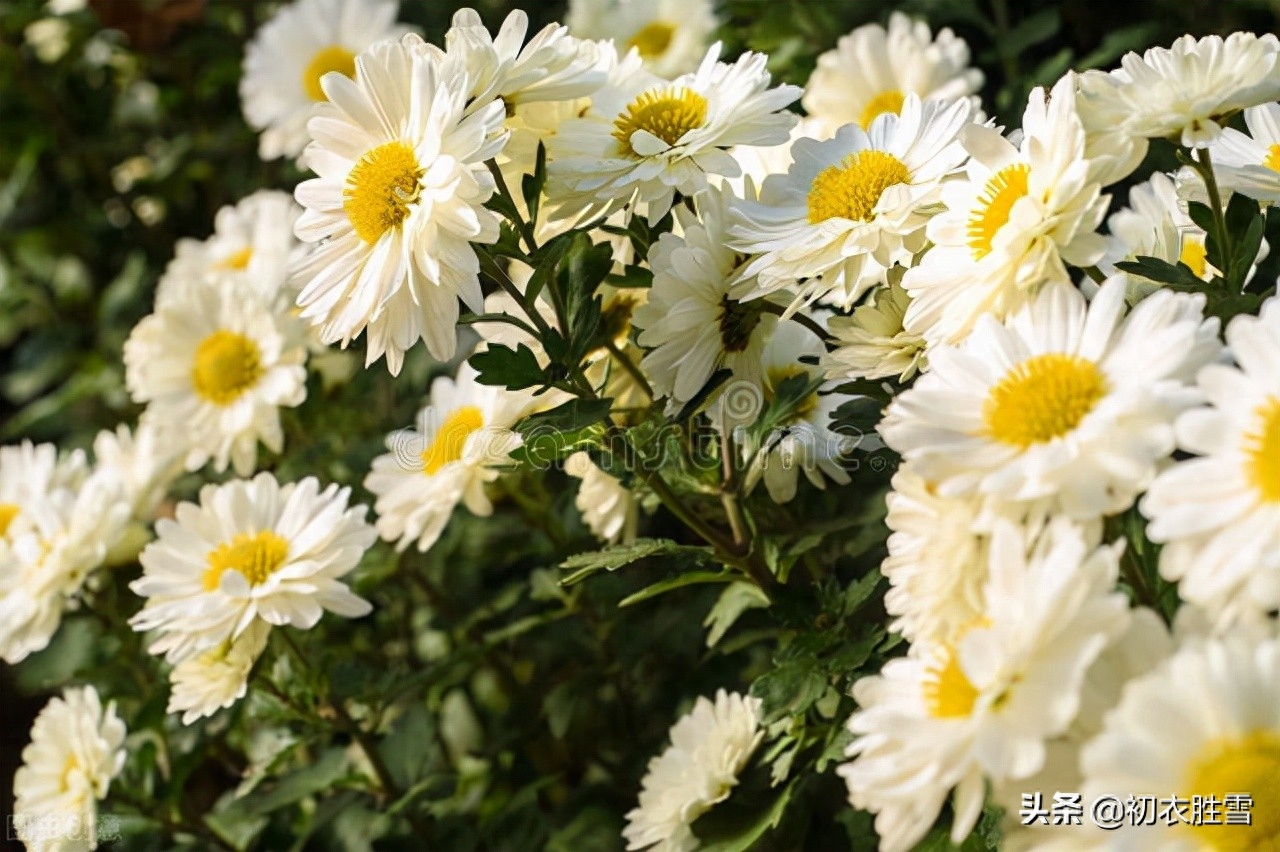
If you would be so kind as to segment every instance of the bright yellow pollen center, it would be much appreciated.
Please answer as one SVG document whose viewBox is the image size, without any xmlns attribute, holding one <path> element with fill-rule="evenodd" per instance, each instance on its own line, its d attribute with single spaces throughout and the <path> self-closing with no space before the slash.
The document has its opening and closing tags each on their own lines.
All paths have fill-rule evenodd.
<svg viewBox="0 0 1280 852">
<path fill-rule="evenodd" d="M 366 243 L 373 244 L 387 231 L 400 226 L 409 214 L 409 206 L 417 201 L 421 188 L 420 181 L 424 172 L 413 149 L 402 141 L 392 141 L 379 146 L 367 152 L 349 173 L 343 192 L 343 207 L 356 234 Z"/>
<path fill-rule="evenodd" d="M 219 330 L 205 338 L 196 348 L 191 378 L 195 392 L 203 399 L 220 406 L 231 404 L 259 380 L 264 372 L 258 347 L 252 340 L 236 332 Z"/>
<path fill-rule="evenodd" d="M 1250 483 L 1257 491 L 1264 502 L 1280 502 L 1280 398 L 1270 397 L 1255 410 L 1256 429 L 1245 436 L 1246 473 Z"/>
<path fill-rule="evenodd" d="M 875 118 L 885 113 L 900 114 L 905 98 L 904 93 L 898 90 L 888 90 L 878 94 L 872 98 L 864 109 L 858 121 L 859 125 L 865 129 L 869 128 Z"/>
<path fill-rule="evenodd" d="M 1204 277 L 1208 268 L 1207 259 L 1207 248 L 1204 242 L 1193 237 L 1183 237 L 1179 259 L 1179 262 L 1189 267 L 1195 276 L 1200 278 Z"/>
<path fill-rule="evenodd" d="M 17 504 L 5 503 L 0 503 L 0 537 L 5 537 L 9 527 L 20 512 L 20 508 Z"/>
<path fill-rule="evenodd" d="M 636 32 L 626 43 L 627 49 L 636 48 L 642 58 L 649 59 L 660 56 L 666 52 L 670 45 L 676 30 L 676 26 L 660 21 L 653 21 Z"/>
<path fill-rule="evenodd" d="M 1267 155 L 1263 161 L 1263 166 L 1273 171 L 1280 172 L 1280 144 L 1274 144 L 1269 147 Z"/>
<path fill-rule="evenodd" d="M 424 472 L 432 476 L 446 465 L 461 459 L 467 438 L 484 426 L 483 414 L 478 407 L 472 406 L 465 406 L 458 409 L 448 416 L 431 442 L 421 454 Z"/>
<path fill-rule="evenodd" d="M 1107 392 L 1106 378 L 1093 362 L 1081 357 L 1059 353 L 1036 355 L 1012 369 L 991 389 L 984 405 L 983 416 L 989 435 L 998 441 L 1024 449 L 1065 435 L 1075 428 Z"/>
<path fill-rule="evenodd" d="M 672 86 L 648 90 L 637 96 L 615 120 L 613 135 L 622 145 L 625 152 L 634 156 L 639 156 L 632 145 L 631 139 L 634 134 L 643 130 L 662 140 L 669 146 L 674 145 L 688 132 L 703 127 L 706 122 L 708 102 L 701 94 L 685 88 Z"/>
<path fill-rule="evenodd" d="M 355 73 L 355 55 L 345 48 L 337 45 L 331 45 L 318 50 L 302 73 L 303 88 L 309 98 L 314 101 L 326 101 L 326 96 L 320 84 L 323 75 L 330 72 L 336 72 L 352 78 Z"/>
<path fill-rule="evenodd" d="M 1225 852 L 1280 852 L 1280 735 L 1271 730 L 1259 730 L 1237 739 L 1225 739 L 1209 743 L 1201 751 L 1198 759 L 1191 764 L 1182 798 L 1189 800 L 1194 796 L 1214 797 L 1221 803 L 1227 794 L 1243 794 L 1252 796 L 1252 806 L 1249 810 L 1251 825 L 1226 824 L 1225 807 L 1221 807 L 1215 816 L 1220 824 L 1187 825 L 1184 829 L 1195 834 L 1201 849 Z"/>
<path fill-rule="evenodd" d="M 927 670 L 922 685 L 923 695 L 930 714 L 936 718 L 958 718 L 970 716 L 980 693 L 966 677 L 955 650 L 947 648 L 943 659 L 934 664 Z"/>
<path fill-rule="evenodd" d="M 1012 208 L 1017 201 L 1028 194 L 1028 182 L 1030 166 L 1020 163 L 1005 167 L 991 177 L 986 184 L 970 217 L 968 225 L 968 243 L 976 260 L 980 260 L 991 252 L 996 234 L 1009 220 Z"/>
<path fill-rule="evenodd" d="M 221 269 L 242 270 L 246 269 L 252 257 L 253 252 L 251 248 L 246 247 L 228 257 L 218 265 Z"/>
<path fill-rule="evenodd" d="M 259 585 L 279 569 L 287 558 L 289 546 L 287 541 L 272 531 L 262 531 L 255 534 L 239 533 L 228 542 L 222 543 L 207 556 L 207 567 L 202 578 L 203 589 L 213 591 L 219 587 L 223 573 L 229 570 L 237 571 L 253 586 Z"/>
<path fill-rule="evenodd" d="M 881 151 L 868 149 L 849 155 L 840 163 L 824 169 L 815 177 L 808 195 L 808 217 L 810 223 L 815 224 L 837 217 L 855 221 L 871 219 L 876 205 L 887 188 L 910 181 L 910 173 L 904 164 L 892 155 Z"/>
</svg>

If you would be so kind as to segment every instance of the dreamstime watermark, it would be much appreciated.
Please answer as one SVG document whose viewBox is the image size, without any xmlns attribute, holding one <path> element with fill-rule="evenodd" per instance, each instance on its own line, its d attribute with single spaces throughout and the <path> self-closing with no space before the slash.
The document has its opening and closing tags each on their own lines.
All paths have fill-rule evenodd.
<svg viewBox="0 0 1280 852">
<path fill-rule="evenodd" d="M 551 424 L 540 424 L 522 434 L 507 428 L 484 426 L 477 428 L 431 410 L 418 429 L 402 429 L 388 436 L 387 446 L 397 465 L 408 471 L 422 471 L 429 456 L 469 456 L 486 459 L 502 459 L 515 447 L 520 445 L 531 468 L 545 470 L 574 449 L 574 436 Z M 876 454 L 885 446 L 877 434 L 846 427 L 836 432 L 802 420 L 779 429 L 767 437 L 756 458 L 759 468 L 810 468 L 829 461 L 850 471 L 859 469 L 865 461 L 877 473 L 892 464 L 887 454 Z M 689 429 L 685 424 L 669 423 L 645 435 L 643 449 L 622 435 L 608 435 L 594 450 L 603 457 L 604 469 L 657 472 L 679 457 L 680 463 L 710 470 L 718 468 L 720 433 L 711 428 Z M 726 387 L 716 405 L 716 416 L 731 430 L 738 445 L 746 443 L 748 428 L 763 411 L 766 403 L 759 387 L 748 381 L 736 381 Z"/>
<path fill-rule="evenodd" d="M 91 845 L 100 845 L 122 839 L 120 818 L 102 813 L 94 819 L 78 813 L 59 813 L 8 815 L 6 822 L 6 839 L 16 841 L 20 840 L 28 844 L 76 841 L 85 841 Z"/>
</svg>

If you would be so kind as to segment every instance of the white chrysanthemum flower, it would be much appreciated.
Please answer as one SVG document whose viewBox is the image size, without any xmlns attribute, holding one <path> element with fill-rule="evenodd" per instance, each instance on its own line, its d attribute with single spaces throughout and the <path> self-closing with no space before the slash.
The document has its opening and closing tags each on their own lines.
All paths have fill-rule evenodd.
<svg viewBox="0 0 1280 852">
<path fill-rule="evenodd" d="M 1080 75 L 1081 110 L 1096 108 L 1120 118 L 1122 131 L 1135 139 L 1170 138 L 1188 148 L 1206 148 L 1222 135 L 1222 120 L 1236 111 L 1280 98 L 1280 75 L 1277 71 L 1280 43 L 1275 35 L 1234 32 L 1225 38 L 1215 35 L 1197 39 L 1189 34 L 1177 39 L 1170 48 L 1153 47 L 1140 56 L 1132 51 L 1122 58 L 1120 68 L 1110 72 L 1088 71 Z"/>
<path fill-rule="evenodd" d="M 875 118 L 884 113 L 900 113 L 907 94 L 914 94 L 922 100 L 950 101 L 969 97 L 976 112 L 979 105 L 975 93 L 983 86 L 983 72 L 969 66 L 970 52 L 967 43 L 945 27 L 934 38 L 927 23 L 915 20 L 896 10 L 890 16 L 887 28 L 877 23 L 862 25 L 838 40 L 836 48 L 818 56 L 817 66 L 806 84 L 802 105 L 827 138 L 841 126 L 852 123 L 868 130 Z"/>
<path fill-rule="evenodd" d="M 175 255 L 157 286 L 155 301 L 158 306 L 171 302 L 178 291 L 216 286 L 215 282 L 230 277 L 241 278 L 270 302 L 285 296 L 291 304 L 292 294 L 289 285 L 291 267 L 300 262 L 308 249 L 294 236 L 293 228 L 302 210 L 289 194 L 272 190 L 263 190 L 249 195 L 234 205 L 225 206 L 217 212 L 213 234 L 205 240 L 181 239 L 176 243 Z"/>
<path fill-rule="evenodd" d="M 61 488 L 44 495 L 27 498 L 0 544 L 0 658 L 13 664 L 46 647 L 59 627 L 63 611 L 78 605 L 78 597 L 91 573 L 101 567 L 111 549 L 119 542 L 130 514 L 122 482 L 107 470 L 93 474 L 78 488 Z"/>
<path fill-rule="evenodd" d="M 1280 843 L 1280 805 L 1273 795 L 1280 772 L 1280 642 L 1273 638 L 1261 639 L 1250 632 L 1237 632 L 1216 640 L 1189 644 L 1153 671 L 1129 683 L 1118 706 L 1106 716 L 1102 732 L 1084 747 L 1081 760 L 1085 781 L 1081 790 L 1085 800 L 1119 791 L 1135 797 L 1150 796 L 1159 804 L 1175 797 L 1183 802 L 1187 819 L 1154 819 L 1146 826 L 1128 820 L 1097 838 L 1097 849 L 1151 852 L 1228 852 L 1275 849 Z M 1190 810 L 1192 797 L 1215 798 L 1217 825 L 1204 820 L 1192 825 Z M 1252 796 L 1246 825 L 1240 805 L 1228 805 L 1227 796 Z"/>
<path fill-rule="evenodd" d="M 92 685 L 66 689 L 60 697 L 51 698 L 33 722 L 29 743 L 22 752 L 23 763 L 13 778 L 14 808 L 11 825 L 30 852 L 81 852 L 97 848 L 97 802 L 106 796 L 112 780 L 121 772 L 125 758 L 126 727 L 116 714 L 114 701 L 103 708 L 100 697 Z"/>
<path fill-rule="evenodd" d="M 690 826 L 702 814 L 728 797 L 737 783 L 738 777 L 763 739 L 765 733 L 760 727 L 761 700 L 719 690 L 713 702 L 704 696 L 698 698 L 692 710 L 675 723 L 670 732 L 672 744 L 661 754 L 650 761 L 639 798 L 639 806 L 627 814 L 628 823 L 623 832 L 629 850 L 651 849 L 655 852 L 690 852 L 699 846 Z"/>
<path fill-rule="evenodd" d="M 229 462 L 241 476 L 249 475 L 256 465 L 258 441 L 277 454 L 284 446 L 278 408 L 299 406 L 306 396 L 306 328 L 286 306 L 264 300 L 249 285 L 232 278 L 211 286 L 179 290 L 134 328 L 123 349 L 127 386 L 134 401 L 149 404 L 143 419 L 187 446 L 186 467 L 195 471 L 212 458 L 216 471 L 226 470 Z"/>
<path fill-rule="evenodd" d="M 1210 406 L 1185 412 L 1176 423 L 1178 446 L 1201 457 L 1176 464 L 1156 478 L 1140 507 L 1150 521 L 1146 534 L 1163 545 L 1159 567 L 1164 578 L 1179 582 L 1180 596 L 1205 608 L 1223 622 L 1280 608 L 1280 368 L 1280 301 L 1273 299 L 1264 304 L 1260 317 L 1241 315 L 1230 321 L 1225 338 L 1238 366 L 1212 365 L 1202 369 L 1197 381 Z"/>
<path fill-rule="evenodd" d="M 28 440 L 18 445 L 0 447 L 0 541 L 9 540 L 25 525 L 19 522 L 24 513 L 24 508 L 58 490 L 79 488 L 88 474 L 85 454 L 78 449 L 60 458 L 57 447 L 50 443 L 36 445 Z"/>
<path fill-rule="evenodd" d="M 586 452 L 580 450 L 565 459 L 564 470 L 582 481 L 574 502 L 592 533 L 602 540 L 611 544 L 627 543 L 635 539 L 638 522 L 638 502 L 633 494 L 620 481 L 597 466 Z"/>
<path fill-rule="evenodd" d="M 502 148 L 504 108 L 497 100 L 469 115 L 464 113 L 471 82 L 456 63 L 438 60 L 413 36 L 398 42 L 383 42 L 358 55 L 355 80 L 336 75 L 323 79 L 330 101 L 317 107 L 309 127 L 313 140 L 306 155 L 319 177 L 299 184 L 294 194 L 305 209 L 294 230 L 303 241 L 319 244 L 298 268 L 297 279 L 305 283 L 298 298 L 304 316 L 318 326 L 323 342 L 346 344 L 368 330 L 366 366 L 385 354 L 391 374 L 399 374 L 405 352 L 421 339 L 436 359 L 446 360 L 454 355 L 459 297 L 476 313 L 483 309 L 478 260 L 471 244 L 497 241 L 500 217 L 482 206 L 495 193 L 495 181 L 484 164 Z"/>
<path fill-rule="evenodd" d="M 942 180 L 958 168 L 966 156 L 956 137 L 972 117 L 969 102 L 923 102 L 908 94 L 900 114 L 883 113 L 866 133 L 856 125 L 846 125 L 830 140 L 797 139 L 792 146 L 793 164 L 786 174 L 766 177 L 758 200 L 747 199 L 735 204 L 729 230 L 732 248 L 759 255 L 742 269 L 743 282 L 733 295 L 747 299 L 799 285 L 794 308 L 828 294 L 838 305 L 850 307 L 897 262 L 908 263 L 914 253 L 924 248 L 928 208 L 938 203 Z"/>
<path fill-rule="evenodd" d="M 1268 204 L 1280 203 L 1280 104 L 1266 103 L 1244 110 L 1244 118 L 1249 134 L 1245 134 L 1233 128 L 1225 128 L 1221 137 L 1210 146 L 1214 169 L 1220 186 L 1226 190 L 1234 191 Z"/>
<path fill-rule="evenodd" d="M 351 619 L 367 614 L 372 607 L 343 583 L 377 535 L 365 519 L 365 506 L 348 507 L 350 489 L 331 485 L 322 491 L 315 477 L 283 485 L 267 472 L 252 479 L 205 486 L 199 494 L 199 504 L 181 503 L 174 518 L 157 522 L 157 539 L 146 547 L 139 558 L 145 573 L 129 587 L 148 602 L 129 622 L 138 631 L 159 630 L 148 650 L 177 664 L 244 635 L 255 622 L 311 629 L 326 611 Z"/>
<path fill-rule="evenodd" d="M 373 43 L 402 35 L 407 29 L 394 24 L 398 11 L 398 0 L 300 0 L 284 7 L 261 27 L 247 48 L 239 91 L 246 121 L 261 133 L 258 152 L 263 160 L 299 156 L 309 140 L 306 126 L 314 105 L 327 99 L 320 80 L 331 71 L 350 77 L 355 73 L 355 57 Z"/>
<path fill-rule="evenodd" d="M 989 316 L 980 319 L 971 336 L 958 347 L 941 345 L 930 351 L 930 370 L 890 405 L 879 431 L 944 496 L 983 495 L 1027 505 L 1044 501 L 1048 509 L 1085 522 L 1126 509 L 1151 481 L 1175 447 L 1173 421 L 1202 398 L 1192 383 L 1197 370 L 1220 355 L 1217 318 L 1203 319 L 1204 296 L 1159 291 L 1125 314 L 1126 281 L 1119 275 L 1107 281 L 1089 305 L 1076 289 L 1057 283 L 1043 290 L 1034 302 L 1002 324 Z"/>
<path fill-rule="evenodd" d="M 801 473 L 817 488 L 824 488 L 827 480 L 843 485 L 852 481 L 843 464 L 857 448 L 868 449 L 867 436 L 841 434 L 831 428 L 831 417 L 839 406 L 854 397 L 834 392 L 835 382 L 826 382 L 797 404 L 790 419 L 781 423 L 773 433 L 765 436 L 755 462 L 747 471 L 745 483 L 748 491 L 762 480 L 771 499 L 778 504 L 789 502 L 795 496 Z M 809 329 L 795 322 L 787 321 L 779 324 L 766 346 L 761 358 L 764 375 L 762 395 L 747 397 L 747 401 L 759 400 L 763 405 L 773 401 L 781 384 L 788 379 L 801 376 L 812 379 L 820 376 L 820 369 L 799 359 L 814 360 L 825 351 L 821 340 Z M 759 411 L 739 412 L 734 410 L 740 402 L 735 395 L 743 389 L 739 386 L 724 394 L 720 403 L 730 424 L 752 421 Z M 742 447 L 745 457 L 751 457 L 757 448 L 747 443 Z M 741 412 L 753 415 L 743 419 Z"/>
<path fill-rule="evenodd" d="M 549 393 L 536 398 L 531 391 L 512 391 L 476 382 L 477 371 L 465 362 L 459 368 L 456 380 L 441 375 L 432 384 L 429 404 L 419 412 L 415 429 L 400 430 L 388 436 L 387 447 L 390 452 L 374 459 L 363 486 L 376 496 L 377 530 L 384 540 L 395 542 L 401 552 L 416 541 L 419 551 L 426 551 L 436 542 L 457 505 L 461 502 L 472 514 L 483 517 L 491 515 L 493 507 L 484 486 L 498 478 L 499 472 L 492 467 L 504 462 L 523 440 L 512 428 L 518 420 L 548 404 Z"/>
<path fill-rule="evenodd" d="M 922 335 L 904 329 L 904 318 L 910 304 L 910 297 L 898 282 L 891 282 L 888 286 L 871 292 L 865 303 L 854 310 L 851 316 L 833 316 L 828 322 L 828 328 L 834 339 L 837 348 L 824 354 L 822 364 L 830 379 L 877 379 L 895 377 L 900 382 L 908 381 L 925 365 L 925 342 Z"/>
<path fill-rule="evenodd" d="M 1129 193 L 1129 206 L 1108 217 L 1107 224 L 1111 234 L 1108 255 L 1098 264 L 1104 272 L 1113 273 L 1117 262 L 1141 256 L 1154 257 L 1172 264 L 1183 263 L 1198 277 L 1207 281 L 1219 272 L 1207 263 L 1206 234 L 1191 219 L 1173 181 L 1165 174 L 1157 172 L 1146 182 L 1133 186 Z M 1131 281 L 1138 290 L 1130 294 L 1132 302 L 1159 287 L 1159 283 L 1135 276 Z"/>
<path fill-rule="evenodd" d="M 1085 674 L 1104 648 L 1125 630 L 1129 618 L 1124 595 L 1115 592 L 1120 544 L 1092 550 L 1078 527 L 1059 517 L 1033 545 L 1018 524 L 998 523 L 992 537 L 985 613 L 954 644 L 915 644 L 909 657 L 889 661 L 880 674 L 855 683 L 854 697 L 861 709 L 850 718 L 847 728 L 858 737 L 847 752 L 854 760 L 837 769 L 845 779 L 853 807 L 875 812 L 881 852 L 906 852 L 930 830 L 948 794 L 954 789 L 953 842 L 960 843 L 969 834 L 983 809 L 986 778 L 996 783 L 1030 777 L 1045 766 L 1045 741 L 1064 732 L 1078 713 Z"/>
<path fill-rule="evenodd" d="M 234 639 L 228 638 L 218 645 L 180 662 L 174 668 L 170 676 L 172 689 L 166 713 L 182 713 L 182 724 L 188 725 L 221 709 L 231 706 L 246 694 L 249 674 L 265 647 L 272 627 L 264 621 L 255 620 L 244 633 Z"/>
<path fill-rule="evenodd" d="M 718 23 L 713 0 L 570 0 L 566 20 L 571 34 L 584 39 L 614 40 L 622 53 L 635 49 L 650 72 L 663 77 L 672 77 L 695 70 L 705 54 Z"/>
<path fill-rule="evenodd" d="M 797 117 L 784 109 L 799 97 L 800 89 L 785 84 L 772 88 L 764 54 L 745 52 L 734 64 L 719 63 L 720 43 L 711 47 L 697 70 L 668 82 L 642 69 L 637 53 L 628 54 L 611 72 L 609 84 L 594 94 L 589 114 L 563 123 L 549 146 L 548 198 L 566 211 L 604 211 L 635 202 L 647 205 L 649 221 L 658 221 L 668 212 L 677 193 L 690 198 L 709 189 L 709 176 L 736 176 L 741 169 L 727 150 L 738 145 L 770 146 L 785 143 Z"/>
<path fill-rule="evenodd" d="M 174 442 L 172 437 L 155 427 L 154 423 L 140 423 L 135 430 L 121 423 L 114 431 L 106 430 L 99 432 L 94 441 L 94 468 L 98 471 L 107 471 L 121 480 L 134 520 L 146 523 L 152 520 L 169 487 L 181 472 L 183 451 Z"/>
<path fill-rule="evenodd" d="M 727 247 L 725 229 L 729 193 L 711 189 L 697 199 L 697 214 L 682 206 L 674 212 L 680 233 L 663 233 L 649 253 L 653 279 L 647 302 L 636 310 L 632 319 L 640 332 L 636 340 L 649 351 L 640 364 L 656 393 L 668 398 L 668 411 L 673 414 L 694 398 L 719 368 L 732 370 L 730 381 L 745 381 L 757 386 L 764 386 L 763 352 L 779 321 L 776 316 L 767 312 L 764 300 L 745 302 L 730 298 L 729 291 L 744 257 Z M 778 306 L 787 304 L 782 298 L 771 299 Z"/>
<path fill-rule="evenodd" d="M 1048 94 L 1041 87 L 1032 92 L 1023 120 L 1023 138 L 1017 147 L 993 128 L 973 125 L 960 137 L 970 156 L 966 180 L 947 183 L 940 194 L 947 210 L 930 220 L 926 233 L 934 244 L 917 267 L 908 270 L 902 283 L 912 299 L 906 318 L 907 327 L 922 334 L 931 345 L 962 340 L 979 317 L 989 313 L 1002 320 L 1027 304 L 1045 284 L 1072 282 L 1066 265 L 1087 266 L 1094 264 L 1106 249 L 1105 239 L 1094 232 L 1106 212 L 1108 197 L 1102 196 L 1084 155 L 1085 134 L 1073 107 L 1073 78 L 1068 74 Z"/>
<path fill-rule="evenodd" d="M 475 10 L 466 7 L 455 12 L 450 30 L 446 34 L 446 56 L 460 64 L 471 82 L 467 112 L 474 112 L 487 106 L 496 99 L 502 99 L 508 112 L 522 104 L 569 101 L 591 95 L 606 82 L 612 48 L 570 36 L 568 27 L 550 23 L 525 43 L 529 17 L 521 10 L 512 11 L 505 20 L 496 38 L 490 34 Z"/>
</svg>

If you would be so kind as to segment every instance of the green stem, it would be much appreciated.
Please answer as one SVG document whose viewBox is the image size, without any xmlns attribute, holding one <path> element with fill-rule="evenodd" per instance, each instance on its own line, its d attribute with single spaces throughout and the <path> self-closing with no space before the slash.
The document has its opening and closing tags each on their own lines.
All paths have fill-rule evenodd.
<svg viewBox="0 0 1280 852">
<path fill-rule="evenodd" d="M 654 399 L 655 395 L 653 389 L 643 373 L 627 354 L 620 349 L 614 341 L 610 340 L 605 343 L 605 347 L 614 359 L 638 384 L 650 399 Z"/>
<path fill-rule="evenodd" d="M 537 328 L 541 335 L 549 335 L 551 328 L 547 322 L 508 276 L 489 253 L 478 246 L 476 253 L 482 267 L 521 308 L 528 318 Z"/>
<path fill-rule="evenodd" d="M 512 214 L 510 218 L 524 240 L 530 252 L 534 254 L 538 249 L 532 226 L 519 215 L 519 208 L 507 185 L 500 169 L 495 160 L 489 160 L 485 163 L 495 180 L 496 187 L 499 194 L 510 207 Z"/>
<path fill-rule="evenodd" d="M 828 350 L 835 349 L 835 339 L 818 323 L 810 317 L 798 312 L 792 315 L 789 319 L 800 324 L 813 333 L 821 340 Z M 765 299 L 763 306 L 763 310 L 781 318 L 785 312 L 785 308 Z"/>
<path fill-rule="evenodd" d="M 1226 226 L 1225 216 L 1220 191 L 1213 168 L 1211 156 L 1208 148 L 1198 148 L 1193 151 L 1197 169 L 1204 181 L 1214 222 L 1215 235 L 1224 267 L 1229 264 L 1232 255 L 1229 232 Z M 1229 270 L 1224 268 L 1220 272 L 1225 276 Z"/>
</svg>

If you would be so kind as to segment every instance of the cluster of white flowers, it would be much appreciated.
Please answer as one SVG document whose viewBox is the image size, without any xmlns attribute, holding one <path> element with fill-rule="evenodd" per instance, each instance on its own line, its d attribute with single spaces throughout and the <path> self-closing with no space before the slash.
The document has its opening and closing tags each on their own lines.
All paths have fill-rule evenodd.
<svg viewBox="0 0 1280 852">
<path fill-rule="evenodd" d="M 491 486 L 527 440 L 519 423 L 581 393 L 613 401 L 612 424 L 638 408 L 707 414 L 719 434 L 725 466 L 779 505 L 795 499 L 802 477 L 817 489 L 852 481 L 844 462 L 860 439 L 832 427 L 853 386 L 897 385 L 877 432 L 902 461 L 888 497 L 887 609 L 911 650 L 857 684 L 844 777 L 852 806 L 872 812 L 885 852 L 912 849 L 952 800 L 951 840 L 968 837 L 989 799 L 1016 811 L 1019 793 L 1050 774 L 1096 792 L 1252 793 L 1266 804 L 1280 768 L 1280 651 L 1271 614 L 1280 608 L 1280 301 L 1220 325 L 1204 297 L 1123 270 L 1137 258 L 1153 258 L 1202 282 L 1222 281 L 1187 202 L 1280 201 L 1280 43 L 1274 36 L 1190 37 L 1032 91 L 1015 133 L 985 119 L 965 42 L 900 14 L 842 37 L 803 88 L 774 82 L 760 53 L 724 60 L 708 2 L 574 0 L 568 22 L 529 35 L 526 15 L 512 12 L 494 36 L 472 9 L 458 12 L 439 46 L 397 26 L 394 0 L 297 0 L 259 31 L 246 55 L 241 95 L 264 158 L 293 157 L 316 174 L 287 194 L 262 191 L 219 213 L 210 239 L 183 242 L 124 351 L 128 392 L 147 407 L 137 430 L 100 435 L 95 461 L 32 444 L 0 449 L 0 656 L 15 661 L 44 646 L 100 565 L 136 554 L 144 572 L 130 587 L 147 602 L 131 622 L 173 666 L 169 709 L 189 723 L 238 701 L 274 627 L 312 628 L 325 612 L 355 619 L 372 609 L 345 582 L 375 538 L 425 551 L 437 543 L 459 503 L 477 517 L 493 513 Z M 480 359 L 504 346 L 544 369 L 563 358 L 574 317 L 547 287 L 538 246 L 590 224 L 615 273 L 598 291 L 599 332 L 554 391 L 493 385 L 477 359 L 435 379 L 414 428 L 393 432 L 362 483 L 375 498 L 373 525 L 345 488 L 257 473 L 260 449 L 284 451 L 281 411 L 305 402 L 309 355 L 364 337 L 366 368 L 383 357 L 393 377 L 419 342 L 441 363 L 472 345 L 459 320 L 475 326 Z M 765 735 L 760 701 L 723 692 L 697 701 L 650 768 L 624 834 L 630 849 L 692 850 L 696 817 L 728 797 Z M 18 808 L 66 795 L 81 812 L 106 790 L 124 731 L 90 689 L 46 710 L 29 753 Z M 565 459 L 588 529 L 608 543 L 635 538 L 646 483 L 616 479 L 584 450 Z M 1129 604 L 1126 541 L 1112 521 L 1124 513 L 1160 544 L 1159 571 L 1183 599 L 1188 627 L 1171 635 L 1153 610 Z M 1112 186 L 1133 172 L 1156 137 L 1184 147 L 1194 171 L 1152 175 L 1104 225 Z M 147 531 L 174 476 L 208 464 L 239 477 L 205 489 Z M 1098 848 L 1190 848 L 1173 829 L 1126 829 L 1087 840 Z M 744 427 L 800 384 L 808 390 L 763 437 Z M 1248 834 L 1249 849 L 1280 844 L 1280 824 L 1270 812 Z M 1060 833 L 1010 825 L 1016 842 L 1051 847 Z M 47 727 L 85 726 L 94 731 L 51 747 Z M 67 749 L 78 772 L 47 782 Z M 635 257 L 635 234 L 658 232 L 646 257 Z M 627 284 L 634 267 L 647 268 L 652 286 Z M 535 175 L 542 196 L 516 198 Z M 1249 133 L 1225 126 L 1241 110 Z"/>
</svg>

